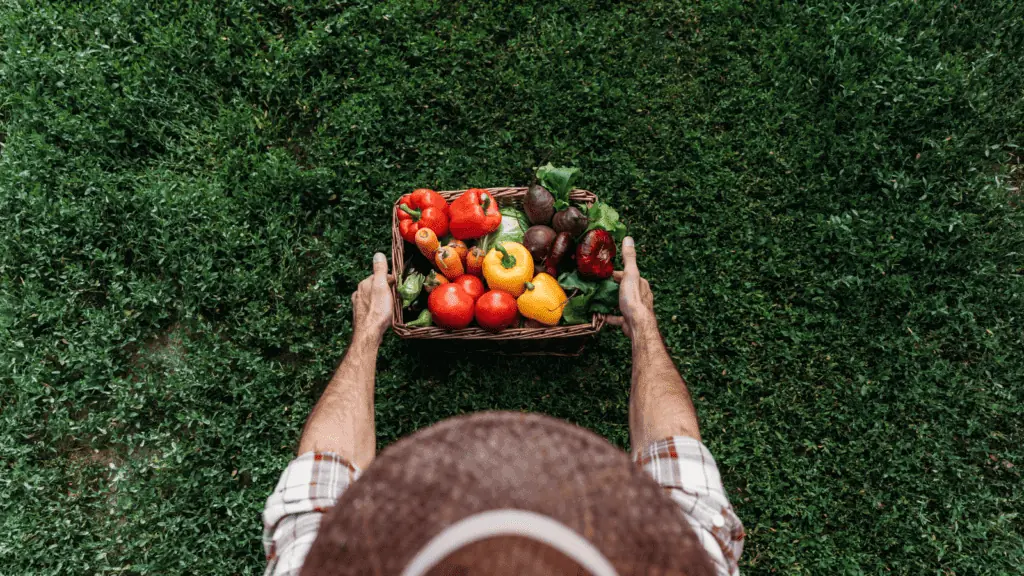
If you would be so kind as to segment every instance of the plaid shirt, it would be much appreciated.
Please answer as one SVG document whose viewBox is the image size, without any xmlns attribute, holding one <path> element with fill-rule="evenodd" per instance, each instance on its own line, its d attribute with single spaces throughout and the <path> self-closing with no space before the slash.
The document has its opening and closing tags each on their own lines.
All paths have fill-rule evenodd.
<svg viewBox="0 0 1024 576">
<path fill-rule="evenodd" d="M 682 511 L 715 565 L 719 576 L 734 576 L 739 574 L 737 563 L 743 548 L 745 530 L 728 501 L 714 460 L 704 445 L 694 438 L 678 436 L 652 443 L 639 455 L 635 462 L 663 486 Z M 360 475 L 358 468 L 334 454 L 309 452 L 298 457 L 289 464 L 274 491 L 268 499 L 263 514 L 264 532 L 263 541 L 267 562 L 265 576 L 297 575 L 316 536 L 322 516 Z"/>
</svg>

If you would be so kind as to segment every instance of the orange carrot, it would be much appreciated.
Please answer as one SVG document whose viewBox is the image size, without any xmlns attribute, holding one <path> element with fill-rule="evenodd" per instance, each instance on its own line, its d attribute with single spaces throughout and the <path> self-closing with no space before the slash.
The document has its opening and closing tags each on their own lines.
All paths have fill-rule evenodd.
<svg viewBox="0 0 1024 576">
<path fill-rule="evenodd" d="M 450 246 L 441 247 L 436 253 L 435 258 L 435 264 L 448 280 L 454 280 L 464 274 L 464 267 L 461 259 L 460 259 L 456 250 Z"/>
<path fill-rule="evenodd" d="M 482 266 L 484 258 L 486 254 L 480 247 L 474 246 L 469 251 L 466 258 L 466 273 L 479 277 L 482 275 Z"/>
<path fill-rule="evenodd" d="M 432 229 L 424 227 L 417 231 L 414 238 L 416 245 L 424 256 L 428 258 L 428 260 L 433 261 L 435 253 L 440 246 L 436 234 Z"/>
<path fill-rule="evenodd" d="M 465 264 L 467 257 L 468 252 L 468 248 L 464 241 L 453 239 L 448 242 L 449 243 L 445 246 L 453 248 L 457 252 L 459 257 L 463 264 Z"/>
</svg>

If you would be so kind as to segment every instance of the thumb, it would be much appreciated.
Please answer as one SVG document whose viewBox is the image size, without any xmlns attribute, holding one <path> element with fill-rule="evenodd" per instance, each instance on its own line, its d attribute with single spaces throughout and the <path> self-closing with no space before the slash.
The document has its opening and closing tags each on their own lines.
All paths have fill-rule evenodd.
<svg viewBox="0 0 1024 576">
<path fill-rule="evenodd" d="M 624 266 L 624 271 L 627 276 L 639 275 L 639 271 L 636 262 L 636 255 L 635 244 L 633 238 L 627 235 L 623 240 L 622 245 L 622 255 Z"/>
<path fill-rule="evenodd" d="M 380 283 L 380 282 L 387 283 L 387 279 L 388 265 L 386 257 L 383 253 L 378 252 L 373 255 L 373 271 L 374 281 Z"/>
</svg>

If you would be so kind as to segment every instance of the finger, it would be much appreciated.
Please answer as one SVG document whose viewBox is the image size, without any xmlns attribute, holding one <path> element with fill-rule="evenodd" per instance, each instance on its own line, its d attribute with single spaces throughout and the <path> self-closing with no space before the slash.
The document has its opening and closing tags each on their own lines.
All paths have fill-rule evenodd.
<svg viewBox="0 0 1024 576">
<path fill-rule="evenodd" d="M 394 275 L 388 273 L 387 278 L 387 282 L 389 285 L 393 285 L 396 283 L 396 279 Z"/>
<path fill-rule="evenodd" d="M 613 272 L 613 276 L 612 277 L 615 282 L 621 282 L 624 277 L 624 273 L 625 272 L 617 270 Z"/>
<path fill-rule="evenodd" d="M 383 275 L 386 276 L 388 271 L 388 265 L 386 256 L 380 252 L 376 252 L 373 257 L 373 272 L 374 276 L 379 276 Z"/>
<path fill-rule="evenodd" d="M 620 316 L 606 316 L 606 324 L 620 327 L 625 335 L 627 335 L 627 337 L 631 337 L 631 332 L 629 326 L 624 317 Z"/>
<path fill-rule="evenodd" d="M 386 256 L 382 253 L 378 252 L 373 255 L 373 273 L 374 283 L 387 285 L 387 279 L 388 265 Z"/>
<path fill-rule="evenodd" d="M 624 271 L 626 275 L 639 275 L 639 271 L 636 262 L 636 257 L 635 244 L 633 238 L 627 235 L 622 242 L 622 254 L 624 265 Z"/>
</svg>

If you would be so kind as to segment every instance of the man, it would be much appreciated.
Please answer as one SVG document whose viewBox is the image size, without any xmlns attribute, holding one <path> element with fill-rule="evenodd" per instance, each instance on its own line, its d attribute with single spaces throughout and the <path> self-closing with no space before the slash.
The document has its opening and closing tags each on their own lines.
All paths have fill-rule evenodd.
<svg viewBox="0 0 1024 576">
<path fill-rule="evenodd" d="M 633 239 L 626 237 L 622 246 L 624 269 L 620 286 L 621 319 L 615 320 L 632 342 L 633 358 L 629 421 L 634 466 L 623 453 L 592 433 L 548 417 L 508 413 L 490 413 L 447 420 L 399 441 L 375 460 L 374 377 L 378 348 L 393 316 L 385 255 L 374 255 L 373 275 L 361 282 L 353 296 L 354 332 L 348 352 L 308 419 L 298 447 L 298 457 L 286 469 L 263 511 L 267 574 L 586 574 L 738 574 L 737 561 L 743 548 L 743 527 L 727 500 L 714 460 L 701 442 L 697 416 L 685 383 L 674 366 L 658 330 L 649 283 L 639 275 Z"/>
</svg>

